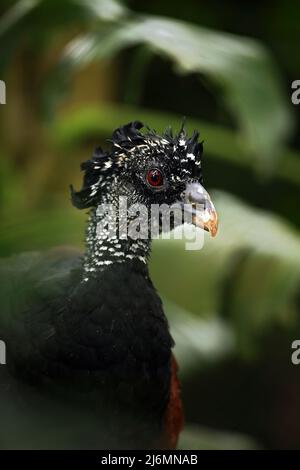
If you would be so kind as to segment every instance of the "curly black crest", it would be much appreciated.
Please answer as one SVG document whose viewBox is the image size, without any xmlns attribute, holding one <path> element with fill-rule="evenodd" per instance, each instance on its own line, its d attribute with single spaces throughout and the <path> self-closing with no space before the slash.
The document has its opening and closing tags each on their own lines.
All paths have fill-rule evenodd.
<svg viewBox="0 0 300 470">
<path fill-rule="evenodd" d="M 71 185 L 71 196 L 73 205 L 81 210 L 96 205 L 99 201 L 99 195 L 108 183 L 121 171 L 126 172 L 147 164 L 147 160 L 162 160 L 166 158 L 171 163 L 175 179 L 179 179 L 178 174 L 189 174 L 202 180 L 201 165 L 201 160 L 203 149 L 203 143 L 198 141 L 199 136 L 199 132 L 195 131 L 191 137 L 188 137 L 183 124 L 178 134 L 174 136 L 170 126 L 161 136 L 152 130 L 139 121 L 134 121 L 118 128 L 113 132 L 111 142 L 112 146 L 110 152 L 104 151 L 99 146 L 95 151 L 91 159 L 81 164 L 81 168 L 84 172 L 83 185 L 81 191 L 75 191 Z M 146 132 L 141 132 L 141 128 L 146 128 Z"/>
</svg>

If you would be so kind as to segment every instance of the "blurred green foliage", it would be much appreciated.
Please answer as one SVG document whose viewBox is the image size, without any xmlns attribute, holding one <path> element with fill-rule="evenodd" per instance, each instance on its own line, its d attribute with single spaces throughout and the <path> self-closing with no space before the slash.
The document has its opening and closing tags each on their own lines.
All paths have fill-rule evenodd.
<svg viewBox="0 0 300 470">
<path fill-rule="evenodd" d="M 161 240 L 154 243 L 151 271 L 156 285 L 163 297 L 176 341 L 177 354 L 181 369 L 188 424 L 180 446 L 187 448 L 252 448 L 257 446 L 284 447 L 300 445 L 300 430 L 298 422 L 300 377 L 290 363 L 290 344 L 299 332 L 300 239 L 297 227 L 300 223 L 298 205 L 300 174 L 299 150 L 293 132 L 297 117 L 290 102 L 288 81 L 295 70 L 275 32 L 280 14 L 292 25 L 295 12 L 290 2 L 284 4 L 261 2 L 260 16 L 255 16 L 258 7 L 248 2 L 245 7 L 251 18 L 252 30 L 237 3 L 221 9 L 213 2 L 188 1 L 181 21 L 173 1 L 166 18 L 166 2 L 153 2 L 149 5 L 133 2 L 126 5 L 115 0 L 5 0 L 0 8 L 0 75 L 7 83 L 7 105 L 0 108 L 1 228 L 0 251 L 3 256 L 19 251 L 41 249 L 58 244 L 83 244 L 85 214 L 79 213 L 70 206 L 68 183 L 80 185 L 79 163 L 92 153 L 93 147 L 108 138 L 115 127 L 127 121 L 139 118 L 159 131 L 170 124 L 178 128 L 183 114 L 187 115 L 187 129 L 198 128 L 205 142 L 204 170 L 208 186 L 217 188 L 213 194 L 220 217 L 220 233 L 216 240 L 205 240 L 204 250 L 185 252 L 183 242 Z M 288 32 L 295 33 L 292 27 L 284 31 L 290 54 L 297 51 Z M 243 37 L 248 25 L 251 38 Z M 225 15 L 229 8 L 235 21 Z M 264 18 L 264 28 L 260 27 L 259 18 Z M 230 32 L 220 32 L 221 25 Z M 257 443 L 243 434 L 250 434 Z M 265 43 L 272 45 L 273 54 Z"/>
</svg>

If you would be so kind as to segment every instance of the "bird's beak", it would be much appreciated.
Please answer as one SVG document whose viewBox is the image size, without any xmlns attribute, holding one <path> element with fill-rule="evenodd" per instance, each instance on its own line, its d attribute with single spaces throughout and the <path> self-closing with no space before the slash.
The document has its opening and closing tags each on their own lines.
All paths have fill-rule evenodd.
<svg viewBox="0 0 300 470">
<path fill-rule="evenodd" d="M 188 213 L 191 218 L 192 224 L 205 230 L 209 232 L 213 238 L 216 236 L 218 229 L 218 216 L 216 210 L 212 201 L 208 193 L 203 186 L 199 183 L 189 183 L 186 188 L 182 195 L 182 203 L 184 212 Z"/>
</svg>

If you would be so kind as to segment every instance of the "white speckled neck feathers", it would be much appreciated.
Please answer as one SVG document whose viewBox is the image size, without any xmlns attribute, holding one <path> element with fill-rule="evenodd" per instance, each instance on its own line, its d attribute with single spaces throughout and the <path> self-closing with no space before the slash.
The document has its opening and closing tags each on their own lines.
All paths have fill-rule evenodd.
<svg viewBox="0 0 300 470">
<path fill-rule="evenodd" d="M 101 217 L 96 207 L 91 209 L 86 234 L 86 251 L 84 261 L 84 280 L 87 281 L 90 277 L 94 277 L 99 271 L 103 271 L 108 266 L 119 263 L 125 263 L 134 260 L 143 263 L 143 265 L 147 264 L 151 249 L 151 239 L 141 239 L 141 238 L 134 240 L 129 237 L 125 239 L 120 236 L 118 229 L 114 235 L 108 234 L 106 230 L 99 230 L 99 223 L 101 223 Z M 110 202 L 113 200 L 110 197 Z"/>
</svg>

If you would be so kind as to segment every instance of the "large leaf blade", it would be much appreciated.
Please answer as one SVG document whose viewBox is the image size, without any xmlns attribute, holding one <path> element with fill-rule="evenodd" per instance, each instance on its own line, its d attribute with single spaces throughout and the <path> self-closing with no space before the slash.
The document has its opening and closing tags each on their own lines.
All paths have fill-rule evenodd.
<svg viewBox="0 0 300 470">
<path fill-rule="evenodd" d="M 185 251 L 185 241 L 160 241 L 155 242 L 151 267 L 153 276 L 159 290 L 163 295 L 187 310 L 201 317 L 226 314 L 235 332 L 240 350 L 247 355 L 252 353 L 258 340 L 273 326 L 289 328 L 297 323 L 297 301 L 300 285 L 300 238 L 298 233 L 279 217 L 249 206 L 229 194 L 219 191 L 212 195 L 220 215 L 220 233 L 214 240 L 207 239 L 203 249 L 199 251 Z M 170 260 L 176 259 L 177 269 L 169 270 Z"/>
<path fill-rule="evenodd" d="M 244 150 L 254 156 L 253 161 L 257 168 L 266 170 L 272 167 L 283 143 L 291 131 L 291 119 L 290 112 L 283 94 L 277 70 L 269 54 L 261 44 L 254 40 L 217 32 L 178 21 L 156 17 L 141 17 L 114 25 L 106 34 L 93 32 L 75 39 L 67 46 L 64 57 L 64 64 L 75 66 L 83 66 L 94 60 L 113 55 L 125 47 L 143 43 L 156 52 L 172 60 L 177 70 L 184 73 L 196 72 L 205 76 L 222 90 L 219 96 L 231 111 L 242 131 L 242 139 Z"/>
</svg>

